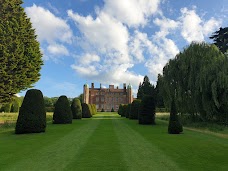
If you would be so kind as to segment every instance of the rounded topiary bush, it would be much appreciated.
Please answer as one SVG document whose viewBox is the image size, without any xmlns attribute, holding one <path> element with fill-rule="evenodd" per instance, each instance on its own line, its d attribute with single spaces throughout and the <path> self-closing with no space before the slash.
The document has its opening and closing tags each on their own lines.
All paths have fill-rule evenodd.
<svg viewBox="0 0 228 171">
<path fill-rule="evenodd" d="M 139 117 L 139 124 L 153 124 L 154 126 L 155 122 L 155 100 L 153 96 L 151 96 L 147 95 L 143 97 L 140 108 Z"/>
<path fill-rule="evenodd" d="M 172 100 L 171 107 L 170 116 L 168 128 L 168 133 L 171 134 L 178 134 L 182 132 L 183 132 L 183 128 L 182 125 L 179 120 L 177 113 L 176 104 L 175 106 L 175 102 L 176 101 Z"/>
<path fill-rule="evenodd" d="M 69 101 L 67 97 L 63 95 L 64 96 L 60 96 L 55 104 L 55 107 L 53 117 L 53 123 L 56 124 L 68 124 L 72 123 L 72 117 L 73 119 L 72 112 L 70 106 L 70 105 Z"/>
<path fill-rule="evenodd" d="M 82 118 L 91 118 L 92 116 L 92 114 L 90 110 L 89 104 L 83 103 L 82 104 Z"/>
<path fill-rule="evenodd" d="M 46 115 L 44 102 L 43 95 L 41 91 L 36 89 L 31 89 L 26 92 L 26 93 L 22 104 L 20 108 L 18 118 L 16 124 L 15 133 L 17 134 L 30 133 L 34 133 L 45 132 L 46 126 Z"/>
<path fill-rule="evenodd" d="M 114 110 L 112 106 L 111 112 L 114 112 Z"/>
<path fill-rule="evenodd" d="M 73 119 L 81 119 L 82 117 L 82 108 L 80 100 L 78 98 L 74 98 L 71 105 L 71 109 L 73 117 Z"/>
<path fill-rule="evenodd" d="M 141 100 L 137 99 L 133 101 L 131 106 L 131 110 L 129 115 L 129 119 L 138 119 L 139 112 L 141 103 Z"/>
</svg>

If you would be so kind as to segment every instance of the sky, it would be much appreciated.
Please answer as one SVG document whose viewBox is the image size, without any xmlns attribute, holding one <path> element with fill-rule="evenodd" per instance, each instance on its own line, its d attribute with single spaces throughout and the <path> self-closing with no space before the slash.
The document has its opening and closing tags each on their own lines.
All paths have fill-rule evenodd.
<svg viewBox="0 0 228 171">
<path fill-rule="evenodd" d="M 25 0 L 22 5 L 36 32 L 37 36 L 43 56 L 44 65 L 42 67 L 40 80 L 34 84 L 34 88 L 42 90 L 44 96 L 53 97 L 57 97 L 61 95 L 65 95 L 69 97 L 78 97 L 83 91 L 83 86 L 86 82 L 90 86 L 92 82 L 95 83 L 95 87 L 107 87 L 112 84 L 121 88 L 124 83 L 131 84 L 135 97 L 136 95 L 139 83 L 143 81 L 143 77 L 147 74 L 152 84 L 156 84 L 158 74 L 161 73 L 163 68 L 168 61 L 173 58 L 193 41 L 198 42 L 204 41 L 210 43 L 213 41 L 208 38 L 219 28 L 228 26 L 228 0 L 125 0 Z M 26 91 L 21 91 L 19 95 L 24 95 Z"/>
</svg>

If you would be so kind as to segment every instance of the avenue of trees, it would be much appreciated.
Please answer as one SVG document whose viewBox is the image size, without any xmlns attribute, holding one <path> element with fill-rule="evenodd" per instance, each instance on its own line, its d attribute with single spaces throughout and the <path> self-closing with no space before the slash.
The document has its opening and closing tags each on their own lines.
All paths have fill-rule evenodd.
<svg viewBox="0 0 228 171">
<path fill-rule="evenodd" d="M 32 27 L 30 20 L 26 15 L 26 14 L 21 6 L 23 0 L 1 0 L 0 7 L 0 41 L 1 39 L 0 48 L 0 103 L 3 103 L 11 101 L 15 94 L 23 90 L 30 88 L 32 84 L 38 81 L 40 77 L 40 71 L 42 64 L 43 66 L 42 56 L 39 43 L 36 39 L 35 31 Z"/>
</svg>

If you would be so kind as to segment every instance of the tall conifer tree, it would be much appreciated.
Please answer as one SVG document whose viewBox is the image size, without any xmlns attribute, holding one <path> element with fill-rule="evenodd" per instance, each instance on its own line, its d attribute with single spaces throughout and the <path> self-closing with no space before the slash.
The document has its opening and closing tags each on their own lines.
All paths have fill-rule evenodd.
<svg viewBox="0 0 228 171">
<path fill-rule="evenodd" d="M 40 46 L 36 38 L 35 31 L 32 27 L 30 20 L 26 15 L 23 8 L 21 6 L 23 0 L 1 0 L 0 5 L 0 62 L 0 102 L 5 102 L 10 101 L 14 94 L 31 87 L 31 85 L 39 80 L 40 76 L 40 70 L 43 63 L 42 59 L 42 55 L 40 51 Z"/>
</svg>

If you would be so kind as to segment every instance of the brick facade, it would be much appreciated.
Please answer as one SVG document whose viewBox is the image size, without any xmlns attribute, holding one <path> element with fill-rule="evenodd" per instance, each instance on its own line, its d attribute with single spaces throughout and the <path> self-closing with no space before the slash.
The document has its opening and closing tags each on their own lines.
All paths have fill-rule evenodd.
<svg viewBox="0 0 228 171">
<path fill-rule="evenodd" d="M 84 103 L 91 104 L 95 104 L 97 108 L 98 111 L 102 111 L 100 110 L 104 109 L 104 111 L 111 111 L 112 107 L 116 112 L 118 109 L 120 104 L 127 104 L 132 103 L 133 99 L 132 90 L 131 86 L 129 84 L 126 88 L 126 84 L 124 82 L 122 90 L 118 87 L 115 88 L 114 85 L 109 85 L 109 88 L 102 88 L 100 84 L 100 88 L 96 88 L 94 87 L 94 83 L 91 83 L 91 88 L 86 84 L 84 85 L 83 90 L 84 99 Z"/>
</svg>

